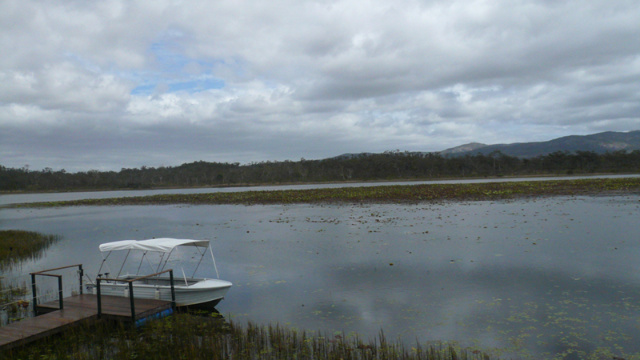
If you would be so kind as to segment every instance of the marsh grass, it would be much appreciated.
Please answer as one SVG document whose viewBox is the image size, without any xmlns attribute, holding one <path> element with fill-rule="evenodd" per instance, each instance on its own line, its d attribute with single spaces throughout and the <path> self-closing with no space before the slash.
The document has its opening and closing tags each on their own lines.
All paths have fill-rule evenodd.
<svg viewBox="0 0 640 360">
<path fill-rule="evenodd" d="M 409 348 L 398 342 L 388 341 L 382 332 L 377 338 L 366 342 L 354 335 L 335 334 L 323 336 L 275 325 L 258 326 L 252 323 L 242 326 L 229 322 L 218 316 L 196 316 L 189 314 L 177 314 L 171 317 L 151 322 L 139 329 L 134 329 L 122 324 L 100 322 L 91 327 L 82 326 L 69 330 L 62 336 L 52 337 L 24 348 L 8 351 L 3 355 L 18 359 L 346 359 L 414 359 L 437 360 L 488 360 L 489 356 L 477 350 L 466 350 L 447 345 L 413 346 Z"/>
<path fill-rule="evenodd" d="M 0 272 L 4 272 L 18 263 L 22 261 L 39 257 L 50 245 L 59 239 L 56 235 L 46 235 L 34 232 L 19 230 L 2 230 L 0 233 Z"/>
<path fill-rule="evenodd" d="M 535 196 L 582 195 L 640 192 L 640 178 L 614 178 L 610 179 L 590 179 L 512 182 L 456 184 L 391 185 L 387 186 L 332 188 L 297 190 L 282 190 L 208 193 L 196 194 L 167 194 L 147 196 L 97 199 L 89 199 L 70 201 L 21 204 L 13 205 L 15 207 L 45 207 L 82 205 L 86 206 L 192 204 L 242 204 L 246 205 L 263 204 L 324 203 L 361 203 L 365 202 L 382 203 L 404 203 L 451 201 L 497 200 L 510 199 Z"/>
<path fill-rule="evenodd" d="M 22 261 L 40 256 L 52 243 L 58 240 L 58 236 L 48 235 L 44 235 L 39 233 L 19 230 L 4 230 L 0 232 L 0 274 L 3 274 Z M 26 298 L 28 292 L 26 283 L 17 285 L 12 283 L 6 284 L 0 275 L 0 315 L 4 318 L 0 319 L 3 324 L 18 321 L 27 316 L 30 303 Z"/>
<path fill-rule="evenodd" d="M 30 301 L 26 300 L 27 292 L 28 294 L 26 284 L 16 285 L 12 284 L 5 286 L 1 278 L 0 281 L 0 326 L 10 323 L 19 321 L 29 316 L 30 308 Z"/>
</svg>

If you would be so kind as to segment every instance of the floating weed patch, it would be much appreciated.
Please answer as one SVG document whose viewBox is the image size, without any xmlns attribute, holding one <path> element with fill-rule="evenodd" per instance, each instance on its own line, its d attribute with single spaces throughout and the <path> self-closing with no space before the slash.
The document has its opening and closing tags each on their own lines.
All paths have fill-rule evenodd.
<svg viewBox="0 0 640 360">
<path fill-rule="evenodd" d="M 592 179 L 512 182 L 461 184 L 437 184 L 405 185 L 294 190 L 250 191 L 228 193 L 224 192 L 197 194 L 169 194 L 135 197 L 99 199 L 89 199 L 72 201 L 20 204 L 15 207 L 45 207 L 81 205 L 90 206 L 189 204 L 243 204 L 247 205 L 260 204 L 325 203 L 361 203 L 365 202 L 386 203 L 491 200 L 500 200 L 531 196 L 585 195 L 636 192 L 640 191 L 640 178 L 619 178 L 615 179 Z"/>
<path fill-rule="evenodd" d="M 467 350 L 448 345 L 423 346 L 419 345 L 407 348 L 400 343 L 387 341 L 382 331 L 377 339 L 365 343 L 355 335 L 346 336 L 341 333 L 315 337 L 306 332 L 274 325 L 260 326 L 250 323 L 245 326 L 240 326 L 232 322 L 228 323 L 218 316 L 198 316 L 187 314 L 178 314 L 168 318 L 151 322 L 146 326 L 137 330 L 118 324 L 101 322 L 91 328 L 81 326 L 68 331 L 62 336 L 50 338 L 21 349 L 15 349 L 0 355 L 23 359 L 216 359 L 365 359 L 488 360 L 489 356 L 479 350 Z"/>
</svg>

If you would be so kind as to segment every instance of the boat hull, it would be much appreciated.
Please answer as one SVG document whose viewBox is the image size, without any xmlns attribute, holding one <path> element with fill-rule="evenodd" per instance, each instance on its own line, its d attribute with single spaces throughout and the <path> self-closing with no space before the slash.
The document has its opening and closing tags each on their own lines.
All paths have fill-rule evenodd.
<svg viewBox="0 0 640 360">
<path fill-rule="evenodd" d="M 174 286 L 176 305 L 180 307 L 187 306 L 213 306 L 223 299 L 232 284 L 228 281 L 216 279 L 186 279 L 189 281 L 178 280 L 174 280 Z M 149 279 L 133 282 L 133 294 L 134 298 L 155 299 L 170 301 L 172 300 L 170 283 L 168 279 Z M 129 283 L 122 281 L 101 281 L 100 289 L 101 295 L 130 297 Z M 89 291 L 97 294 L 97 287 L 92 284 L 87 286 Z"/>
</svg>

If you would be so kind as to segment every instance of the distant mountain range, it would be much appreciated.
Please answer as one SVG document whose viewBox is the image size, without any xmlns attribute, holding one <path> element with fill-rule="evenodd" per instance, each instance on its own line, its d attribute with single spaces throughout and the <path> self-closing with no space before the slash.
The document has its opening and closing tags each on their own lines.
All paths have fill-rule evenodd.
<svg viewBox="0 0 640 360">
<path fill-rule="evenodd" d="M 547 154 L 559 151 L 565 151 L 571 153 L 578 151 L 588 151 L 597 153 L 601 153 L 617 151 L 627 151 L 640 150 L 640 130 L 636 131 L 624 132 L 605 132 L 589 135 L 581 136 L 573 135 L 542 142 L 533 142 L 489 145 L 478 143 L 470 143 L 441 151 L 440 154 L 450 156 L 457 156 L 471 154 L 489 154 L 495 151 L 499 151 L 506 155 L 524 158 L 529 158 Z"/>
<path fill-rule="evenodd" d="M 444 156 L 452 157 L 479 154 L 485 155 L 497 151 L 509 156 L 524 158 L 532 158 L 537 156 L 546 155 L 558 151 L 572 153 L 579 151 L 583 151 L 594 152 L 599 154 L 616 151 L 629 151 L 640 150 L 640 130 L 626 132 L 605 132 L 589 135 L 580 136 L 576 135 L 562 137 L 548 141 L 505 144 L 496 144 L 490 145 L 474 142 L 447 149 L 442 151 L 436 152 Z M 376 155 L 372 153 L 347 153 L 335 157 L 334 159 L 347 159 L 364 157 Z M 412 152 L 418 154 L 426 154 L 426 152 Z"/>
</svg>

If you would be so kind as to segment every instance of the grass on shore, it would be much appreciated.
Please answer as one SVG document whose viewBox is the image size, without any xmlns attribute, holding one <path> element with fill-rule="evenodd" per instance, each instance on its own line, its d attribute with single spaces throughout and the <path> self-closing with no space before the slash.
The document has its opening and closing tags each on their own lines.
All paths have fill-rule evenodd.
<svg viewBox="0 0 640 360">
<path fill-rule="evenodd" d="M 25 347 L 8 351 L 3 355 L 18 359 L 289 359 L 390 359 L 461 360 L 488 360 L 489 356 L 478 350 L 461 349 L 448 345 L 417 345 L 407 348 L 401 343 L 387 341 L 382 332 L 377 339 L 365 342 L 355 336 L 340 334 L 333 334 L 329 336 L 313 335 L 306 332 L 272 325 L 260 326 L 250 323 L 244 326 L 225 321 L 218 316 L 201 316 L 186 314 L 177 314 L 168 318 L 154 321 L 136 330 L 124 325 L 101 322 L 92 327 L 82 326 L 67 331 L 63 336 L 53 337 Z"/>
<path fill-rule="evenodd" d="M 67 206 L 139 205 L 190 204 L 242 204 L 246 205 L 269 204 L 318 203 L 361 203 L 365 202 L 386 203 L 453 201 L 498 200 L 532 196 L 584 195 L 640 192 L 640 178 L 615 178 L 613 179 L 591 179 L 513 182 L 458 184 L 434 184 L 331 188 L 300 190 L 282 190 L 208 193 L 196 194 L 167 194 L 147 196 L 114 198 L 21 204 L 13 205 L 17 207 L 44 207 Z"/>
</svg>

